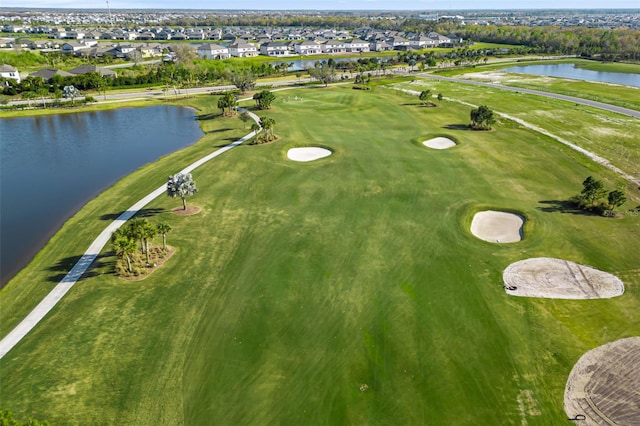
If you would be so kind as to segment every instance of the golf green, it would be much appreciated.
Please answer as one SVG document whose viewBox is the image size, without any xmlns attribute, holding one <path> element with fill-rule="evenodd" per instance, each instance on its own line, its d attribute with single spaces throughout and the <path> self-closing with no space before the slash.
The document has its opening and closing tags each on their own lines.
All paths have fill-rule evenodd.
<svg viewBox="0 0 640 426">
<path fill-rule="evenodd" d="M 181 202 L 164 196 L 149 204 L 150 222 L 171 224 L 168 243 L 177 249 L 170 260 L 143 281 L 123 281 L 112 274 L 113 255 L 106 252 L 88 275 L 78 283 L 42 323 L 2 360 L 0 367 L 1 406 L 21 415 L 63 424 L 382 424 L 559 424 L 566 421 L 562 396 L 569 371 L 584 352 L 611 341 L 640 334 L 640 275 L 636 259 L 640 217 L 613 219 L 562 212 L 558 204 L 578 192 L 586 175 L 596 175 L 614 189 L 624 182 L 611 172 L 550 139 L 502 119 L 489 133 L 465 130 L 470 108 L 446 101 L 437 107 L 422 107 L 415 98 L 380 86 L 366 92 L 343 86 L 278 93 L 272 109 L 258 114 L 275 119 L 278 142 L 236 148 L 192 172 L 200 192 L 187 200 L 203 210 L 194 216 L 176 216 L 169 211 Z M 171 173 L 243 132 L 241 120 L 217 118 L 202 122 L 208 132 L 203 141 L 124 178 L 83 209 L 1 293 L 3 331 L 9 328 L 50 288 L 68 259 L 78 255 L 107 223 L 96 218 L 126 209 L 134 198 L 155 188 Z M 624 296 L 604 300 L 574 301 L 509 297 L 502 288 L 502 270 L 519 259 L 544 256 L 566 259 L 619 275 L 627 287 Z M 522 242 L 497 245 L 477 239 L 469 230 L 474 213 L 484 210 L 514 211 L 526 218 Z M 295 147 L 324 147 L 333 155 L 306 163 L 289 161 L 286 151 Z M 428 149 L 421 142 L 436 137 L 448 137 L 458 144 L 447 150 Z M 194 101 L 203 113 L 215 112 L 216 98 L 208 97 Z"/>
</svg>

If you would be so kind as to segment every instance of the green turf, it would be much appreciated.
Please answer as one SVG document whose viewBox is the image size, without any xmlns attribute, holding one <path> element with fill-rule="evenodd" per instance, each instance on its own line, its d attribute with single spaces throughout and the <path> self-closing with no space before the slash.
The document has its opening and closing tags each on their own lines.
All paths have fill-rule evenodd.
<svg viewBox="0 0 640 426">
<path fill-rule="evenodd" d="M 562 404 L 565 379 L 581 354 L 602 343 L 639 334 L 640 284 L 636 250 L 640 218 L 629 216 L 617 220 L 549 211 L 543 200 L 561 200 L 577 192 L 585 175 L 596 174 L 611 186 L 622 181 L 552 140 L 505 122 L 492 132 L 454 131 L 443 126 L 467 122 L 470 108 L 447 102 L 437 108 L 419 107 L 417 99 L 381 87 L 365 92 L 342 87 L 280 92 L 272 110 L 260 114 L 275 118 L 278 143 L 238 147 L 192 173 L 201 191 L 188 202 L 204 208 L 197 216 L 181 217 L 167 212 L 181 202 L 163 196 L 148 207 L 159 211 L 149 220 L 169 222 L 173 228 L 167 239 L 178 251 L 164 266 L 142 282 L 121 281 L 110 273 L 113 257 L 104 255 L 88 277 L 80 281 L 40 326 L 2 360 L 0 367 L 1 404 L 15 412 L 60 423 L 97 424 L 516 424 L 559 424 L 565 421 Z M 130 175 L 87 205 L 0 294 L 3 335 L 55 282 L 69 257 L 80 255 L 107 221 L 98 218 L 120 212 L 194 158 L 243 133 L 239 119 L 204 120 L 206 135 L 201 142 Z M 501 271 L 511 262 L 533 256 L 558 256 L 619 274 L 628 286 L 624 296 L 608 300 L 582 301 L 542 300 L 506 297 L 501 285 Z M 486 208 L 518 210 L 527 217 L 524 242 L 499 246 L 476 239 L 468 231 L 473 212 Z M 304 165 L 286 160 L 286 149 L 297 146 L 323 146 L 335 151 L 331 157 Z M 447 151 L 431 151 L 420 142 L 435 135 L 453 137 L 460 145 Z M 215 105 L 215 97 L 196 100 L 204 112 Z M 534 402 L 519 404 L 530 391 Z"/>
<path fill-rule="evenodd" d="M 444 97 L 477 105 L 487 104 L 494 111 L 505 113 L 547 130 L 551 133 L 609 160 L 613 164 L 636 178 L 640 178 L 640 122 L 635 118 L 612 113 L 600 109 L 574 104 L 545 97 L 512 92 L 491 88 L 479 88 L 471 85 L 435 80 L 420 80 L 413 83 L 399 83 L 396 87 L 418 91 L 430 88 L 433 94 L 442 93 Z M 627 94 L 632 95 L 639 90 L 628 87 Z M 630 186 L 630 190 L 638 187 Z"/>
</svg>

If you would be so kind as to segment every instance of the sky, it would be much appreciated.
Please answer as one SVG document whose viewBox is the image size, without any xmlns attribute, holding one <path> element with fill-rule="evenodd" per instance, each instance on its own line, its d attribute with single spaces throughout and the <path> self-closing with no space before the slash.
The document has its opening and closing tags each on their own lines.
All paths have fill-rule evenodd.
<svg viewBox="0 0 640 426">
<path fill-rule="evenodd" d="M 481 1 L 475 0 L 319 0 L 311 1 L 289 0 L 237 0 L 233 2 L 227 2 L 207 0 L 133 0 L 129 1 L 115 0 L 109 0 L 110 9 L 214 9 L 231 8 L 235 10 L 298 10 L 302 9 L 325 10 L 451 10 L 474 9 L 605 9 L 625 8 L 640 9 L 640 0 L 485 0 Z M 0 0 L 0 9 L 6 7 L 102 9 L 107 7 L 107 2 L 100 0 Z"/>
</svg>

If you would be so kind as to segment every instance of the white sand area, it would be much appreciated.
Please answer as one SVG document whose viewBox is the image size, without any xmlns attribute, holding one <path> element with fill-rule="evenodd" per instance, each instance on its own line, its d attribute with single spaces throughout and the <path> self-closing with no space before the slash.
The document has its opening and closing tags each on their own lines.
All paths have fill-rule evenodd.
<svg viewBox="0 0 640 426">
<path fill-rule="evenodd" d="M 522 237 L 522 228 L 525 220 L 522 216 L 512 213 L 488 210 L 488 211 L 479 212 L 474 215 L 471 225 L 471 233 L 480 239 L 490 242 L 499 243 L 511 243 L 521 241 Z"/>
<path fill-rule="evenodd" d="M 329 150 L 324 148 L 314 147 L 306 147 L 302 148 L 293 148 L 288 150 L 287 155 L 288 158 L 293 161 L 304 162 L 308 162 L 312 161 L 329 156 L 333 153 Z"/>
<path fill-rule="evenodd" d="M 450 139 L 443 137 L 437 137 L 423 142 L 424 145 L 430 148 L 435 149 L 441 150 L 450 148 L 456 146 L 456 143 Z"/>
<path fill-rule="evenodd" d="M 511 264 L 503 271 L 503 280 L 507 294 L 515 296 L 567 299 L 588 299 L 609 298 L 619 296 L 624 293 L 624 284 L 619 278 L 612 274 L 591 267 L 560 259 L 540 257 L 522 260 Z"/>
</svg>

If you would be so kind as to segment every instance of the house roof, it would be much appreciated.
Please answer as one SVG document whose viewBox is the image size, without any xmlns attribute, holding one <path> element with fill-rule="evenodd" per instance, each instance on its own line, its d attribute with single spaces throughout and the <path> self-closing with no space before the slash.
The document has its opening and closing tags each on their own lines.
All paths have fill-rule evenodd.
<svg viewBox="0 0 640 426">
<path fill-rule="evenodd" d="M 3 65 L 0 65 L 0 72 L 16 72 L 17 70 L 16 68 L 10 65 L 5 64 L 1 64 Z"/>
<path fill-rule="evenodd" d="M 40 77 L 44 80 L 47 81 L 56 75 L 64 77 L 68 76 L 72 76 L 76 75 L 62 70 L 57 69 L 53 69 L 47 68 L 49 69 L 42 69 L 35 72 L 29 74 L 29 76 L 34 77 Z"/>
<path fill-rule="evenodd" d="M 102 76 L 106 75 L 111 76 L 115 76 L 116 74 L 115 72 L 109 69 L 105 68 L 101 68 L 94 65 L 84 65 L 75 68 L 69 71 L 70 73 L 78 75 L 83 74 L 94 72 L 100 73 Z"/>
<path fill-rule="evenodd" d="M 196 49 L 199 50 L 208 50 L 212 51 L 217 50 L 228 50 L 228 48 L 226 47 L 215 44 L 203 44 Z"/>
</svg>

